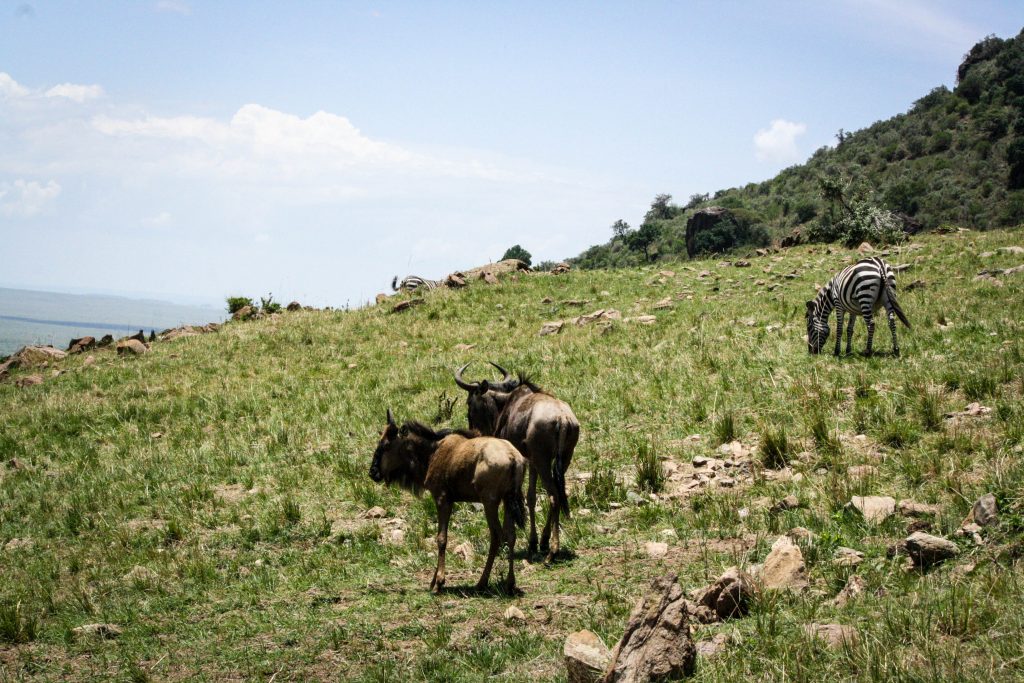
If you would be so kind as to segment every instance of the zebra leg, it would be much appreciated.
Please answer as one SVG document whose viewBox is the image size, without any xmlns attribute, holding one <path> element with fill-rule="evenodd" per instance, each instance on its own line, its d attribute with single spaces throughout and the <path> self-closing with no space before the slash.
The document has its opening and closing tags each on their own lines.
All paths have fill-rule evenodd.
<svg viewBox="0 0 1024 683">
<path fill-rule="evenodd" d="M 875 325 L 872 313 L 870 312 L 864 314 L 865 321 L 867 328 L 867 343 L 865 353 L 868 356 L 872 355 L 872 348 Z"/>
<path fill-rule="evenodd" d="M 844 312 L 837 307 L 836 310 L 837 319 L 836 328 L 836 336 L 834 350 L 834 356 L 840 356 L 843 327 Z"/>
<path fill-rule="evenodd" d="M 851 314 L 849 318 L 848 325 L 846 329 L 846 349 L 845 354 L 850 356 L 852 348 L 852 338 L 856 316 Z"/>
<path fill-rule="evenodd" d="M 888 322 L 892 338 L 893 346 L 893 354 L 896 358 L 900 356 L 900 352 L 897 339 L 895 313 L 890 303 L 886 300 L 886 306 Z"/>
</svg>

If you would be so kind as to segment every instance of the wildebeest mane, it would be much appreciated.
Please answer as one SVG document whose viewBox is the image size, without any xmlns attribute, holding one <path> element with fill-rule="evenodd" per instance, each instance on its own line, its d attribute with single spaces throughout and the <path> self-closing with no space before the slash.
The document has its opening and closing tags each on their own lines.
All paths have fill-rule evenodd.
<svg viewBox="0 0 1024 683">
<path fill-rule="evenodd" d="M 481 436 L 477 430 L 467 429 L 444 429 L 436 431 L 417 421 L 407 421 L 402 426 L 403 430 L 430 441 L 437 441 L 453 434 L 461 436 L 465 438 L 475 438 Z"/>
</svg>

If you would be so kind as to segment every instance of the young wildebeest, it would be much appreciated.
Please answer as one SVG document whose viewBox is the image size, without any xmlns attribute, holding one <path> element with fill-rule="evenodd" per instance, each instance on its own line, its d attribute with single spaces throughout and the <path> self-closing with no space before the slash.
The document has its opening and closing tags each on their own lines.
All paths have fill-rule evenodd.
<svg viewBox="0 0 1024 683">
<path fill-rule="evenodd" d="M 388 408 L 387 424 L 374 454 L 369 473 L 374 482 L 394 483 L 418 495 L 424 488 L 432 494 L 438 510 L 437 566 L 429 588 L 440 593 L 445 583 L 445 557 L 449 519 L 455 502 L 479 502 L 483 504 L 490 535 L 490 545 L 484 571 L 476 587 L 481 590 L 487 587 L 494 560 L 500 548 L 503 533 L 510 554 L 506 590 L 511 593 L 515 588 L 514 563 L 515 525 L 523 528 L 525 523 L 522 496 L 522 488 L 527 462 L 511 443 L 501 439 L 481 436 L 475 431 L 453 430 L 434 431 L 418 422 L 407 421 L 399 428 Z M 504 529 L 499 521 L 498 507 L 503 502 L 505 507 Z"/>
<path fill-rule="evenodd" d="M 529 554 L 536 553 L 538 546 L 535 519 L 536 485 L 538 475 L 549 496 L 549 511 L 541 537 L 540 550 L 546 553 L 546 562 L 552 561 L 559 550 L 559 517 L 562 512 L 568 518 L 570 513 L 565 486 L 565 476 L 579 437 L 579 424 L 569 405 L 545 392 L 524 377 L 514 378 L 499 365 L 490 363 L 505 375 L 500 383 L 463 381 L 462 374 L 468 363 L 455 372 L 455 382 L 468 393 L 468 419 L 471 429 L 509 440 L 530 462 L 530 470 L 527 502 L 530 518 Z"/>
</svg>

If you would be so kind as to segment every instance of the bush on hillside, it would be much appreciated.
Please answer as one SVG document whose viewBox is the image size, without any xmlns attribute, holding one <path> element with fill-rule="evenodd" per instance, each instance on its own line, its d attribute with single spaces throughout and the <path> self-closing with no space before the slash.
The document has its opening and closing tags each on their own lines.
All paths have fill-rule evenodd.
<svg viewBox="0 0 1024 683">
<path fill-rule="evenodd" d="M 239 310 L 247 306 L 253 307 L 254 303 L 251 298 L 240 296 L 236 296 L 234 297 L 227 297 L 226 301 L 229 314 L 233 314 Z"/>
<path fill-rule="evenodd" d="M 531 264 L 532 254 L 518 244 L 516 244 L 505 251 L 505 252 L 501 260 L 513 259 L 517 259 L 523 262 L 529 267 Z"/>
</svg>

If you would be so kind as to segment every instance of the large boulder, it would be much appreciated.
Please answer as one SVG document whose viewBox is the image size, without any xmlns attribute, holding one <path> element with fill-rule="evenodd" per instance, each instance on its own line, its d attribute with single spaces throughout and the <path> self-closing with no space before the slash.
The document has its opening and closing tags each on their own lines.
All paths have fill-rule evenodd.
<svg viewBox="0 0 1024 683">
<path fill-rule="evenodd" d="M 67 353 L 72 354 L 76 354 L 94 348 L 96 345 L 96 339 L 91 336 L 84 336 L 86 337 L 73 339 L 69 343 Z"/>
<path fill-rule="evenodd" d="M 635 606 L 630 616 L 625 633 L 612 652 L 610 668 L 603 679 L 603 683 L 644 683 L 678 678 L 693 674 L 696 657 L 696 649 L 690 633 L 687 603 L 675 573 L 654 580 L 648 593 Z"/>
<path fill-rule="evenodd" d="M 925 569 L 957 556 L 960 551 L 956 544 L 946 539 L 921 532 L 915 532 L 908 537 L 904 543 L 907 552 L 916 566 Z"/>
<path fill-rule="evenodd" d="M 133 338 L 128 338 L 118 342 L 116 346 L 117 355 L 142 355 L 149 351 L 145 343 Z"/>
<path fill-rule="evenodd" d="M 66 357 L 67 353 L 51 346 L 26 346 L 15 354 L 22 365 L 31 366 L 61 360 Z"/>
</svg>

